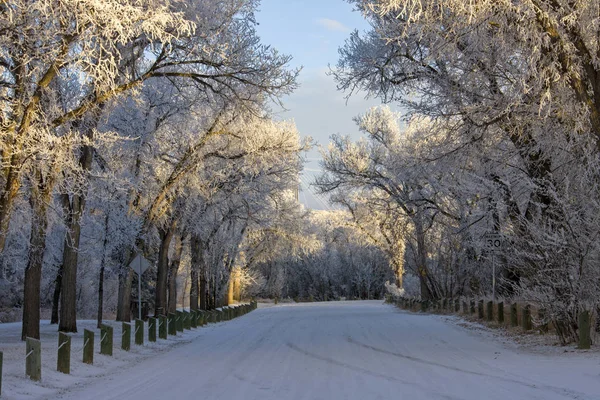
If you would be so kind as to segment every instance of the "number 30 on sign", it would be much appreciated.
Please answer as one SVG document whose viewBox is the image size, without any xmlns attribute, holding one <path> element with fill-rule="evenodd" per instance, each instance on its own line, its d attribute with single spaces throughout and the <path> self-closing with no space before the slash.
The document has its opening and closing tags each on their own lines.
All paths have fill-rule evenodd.
<svg viewBox="0 0 600 400">
<path fill-rule="evenodd" d="M 502 249 L 503 245 L 503 239 L 501 235 L 493 233 L 489 233 L 484 236 L 484 241 L 486 249 L 492 251 L 496 251 Z"/>
</svg>

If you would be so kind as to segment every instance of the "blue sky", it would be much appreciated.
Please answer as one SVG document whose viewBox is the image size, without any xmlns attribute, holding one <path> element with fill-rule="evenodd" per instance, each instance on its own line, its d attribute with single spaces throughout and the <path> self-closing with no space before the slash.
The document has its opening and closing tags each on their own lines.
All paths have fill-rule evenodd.
<svg viewBox="0 0 600 400">
<path fill-rule="evenodd" d="M 326 147 L 330 135 L 338 133 L 351 136 L 356 139 L 360 136 L 352 119 L 374 105 L 380 104 L 375 100 L 366 100 L 360 95 L 355 95 L 347 102 L 343 93 L 337 91 L 332 77 L 327 76 L 328 65 L 336 65 L 338 57 L 338 50 L 353 29 L 363 31 L 368 29 L 368 25 L 359 12 L 352 12 L 352 5 L 343 0 L 262 0 L 256 17 L 259 24 L 257 29 L 263 43 L 271 45 L 282 53 L 294 56 L 292 66 L 303 67 L 300 77 L 300 88 L 294 93 L 283 100 L 287 111 L 276 110 L 278 118 L 293 119 L 302 135 L 312 137 L 320 144 Z M 318 209 L 328 208 L 323 199 L 317 198 L 307 186 L 318 172 L 318 151 L 314 150 L 308 154 L 309 161 L 306 166 L 302 181 L 303 190 L 300 194 L 300 200 L 308 207 Z"/>
</svg>

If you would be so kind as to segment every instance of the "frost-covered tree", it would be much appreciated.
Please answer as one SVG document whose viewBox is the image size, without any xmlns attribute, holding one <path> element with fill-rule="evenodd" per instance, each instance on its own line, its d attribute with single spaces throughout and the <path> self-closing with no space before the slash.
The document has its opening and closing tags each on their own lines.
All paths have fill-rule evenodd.
<svg viewBox="0 0 600 400">
<path fill-rule="evenodd" d="M 204 1 L 56 1 L 4 1 L 0 6 L 1 47 L 0 74 L 0 126 L 2 167 L 3 171 L 0 194 L 0 252 L 3 252 L 15 203 L 21 192 L 28 191 L 34 216 L 31 237 L 38 245 L 32 246 L 26 286 L 31 289 L 27 309 L 39 309 L 39 283 L 47 219 L 47 203 L 59 191 L 67 230 L 64 241 L 63 260 L 56 287 L 61 299 L 59 328 L 64 331 L 75 331 L 77 272 L 81 223 L 84 213 L 91 169 L 104 167 L 102 159 L 95 153 L 106 133 L 106 120 L 127 96 L 134 98 L 145 83 L 176 87 L 214 111 L 214 103 L 236 103 L 239 107 L 259 109 L 267 98 L 276 99 L 293 88 L 297 72 L 286 68 L 289 58 L 262 44 L 255 32 L 253 13 L 258 3 L 252 0 Z M 24 325 L 24 335 L 37 337 L 35 312 L 26 312 L 32 323 Z M 51 163 L 51 156 L 63 154 Z"/>
<path fill-rule="evenodd" d="M 363 13 L 374 29 L 364 34 L 353 33 L 341 51 L 340 63 L 334 72 L 340 88 L 351 92 L 361 89 L 386 101 L 400 103 L 409 116 L 428 119 L 429 130 L 439 136 L 424 135 L 417 143 L 428 149 L 420 164 L 425 167 L 445 159 L 446 173 L 462 173 L 460 190 L 448 191 L 455 203 L 453 208 L 444 208 L 468 228 L 453 234 L 469 253 L 462 263 L 480 268 L 469 268 L 471 276 L 478 277 L 488 258 L 476 242 L 484 231 L 501 233 L 514 250 L 502 255 L 502 291 L 508 295 L 518 295 L 547 309 L 563 341 L 573 340 L 578 335 L 576 317 L 581 308 L 593 309 L 599 300 L 593 294 L 598 284 L 597 249 L 585 237 L 596 236 L 597 224 L 593 218 L 581 219 L 582 215 L 594 215 L 597 181 L 598 138 L 597 57 L 597 26 L 594 21 L 598 1 L 464 1 L 392 0 L 366 1 L 352 1 Z M 490 286 L 476 278 L 471 289 L 487 291 Z"/>
</svg>

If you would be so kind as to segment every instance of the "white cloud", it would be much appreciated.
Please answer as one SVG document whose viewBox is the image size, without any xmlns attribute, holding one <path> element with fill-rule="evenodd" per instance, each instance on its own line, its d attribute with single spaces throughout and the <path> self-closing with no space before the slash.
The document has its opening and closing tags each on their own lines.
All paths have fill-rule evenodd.
<svg viewBox="0 0 600 400">
<path fill-rule="evenodd" d="M 349 28 L 342 23 L 336 20 L 325 18 L 321 18 L 316 20 L 316 23 L 320 26 L 330 31 L 337 32 L 341 32 L 346 33 L 350 32 L 350 28 Z"/>
</svg>

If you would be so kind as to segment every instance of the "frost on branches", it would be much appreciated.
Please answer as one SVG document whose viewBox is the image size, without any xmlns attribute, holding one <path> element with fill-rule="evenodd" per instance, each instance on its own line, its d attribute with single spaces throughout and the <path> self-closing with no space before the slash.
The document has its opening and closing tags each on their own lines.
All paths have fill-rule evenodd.
<svg viewBox="0 0 600 400">
<path fill-rule="evenodd" d="M 341 186 L 367 192 L 410 223 L 406 250 L 418 273 L 423 297 L 465 293 L 490 294 L 489 257 L 483 250 L 479 240 L 486 231 L 503 235 L 508 246 L 499 258 L 500 295 L 526 300 L 546 309 L 564 343 L 578 337 L 577 315 L 581 309 L 597 312 L 600 302 L 599 279 L 598 162 L 600 138 L 600 79 L 598 1 L 520 0 L 516 1 L 350 0 L 373 26 L 368 33 L 353 32 L 340 52 L 341 58 L 333 72 L 340 88 L 350 94 L 361 89 L 386 101 L 401 104 L 409 127 L 401 140 L 384 138 L 396 134 L 382 111 L 373 113 L 380 122 L 363 124 L 368 140 L 355 145 L 336 138 L 324 165 L 329 173 L 320 182 L 324 190 L 332 191 Z M 367 165 L 354 161 L 356 154 L 370 155 Z M 436 273 L 431 265 L 439 266 L 444 273 Z M 435 252 L 420 248 L 430 246 Z"/>
<path fill-rule="evenodd" d="M 81 302 L 81 295 L 91 286 L 98 285 L 97 317 L 102 320 L 104 291 L 118 291 L 116 311 L 118 319 L 128 319 L 132 277 L 125 267 L 138 251 L 158 261 L 159 303 L 166 312 L 166 286 L 180 261 L 189 259 L 188 238 L 180 232 L 190 201 L 212 201 L 216 193 L 255 191 L 255 187 L 240 184 L 247 182 L 266 185 L 249 205 L 286 190 L 300 166 L 292 161 L 283 168 L 280 163 L 295 157 L 302 147 L 292 124 L 270 122 L 265 105 L 294 89 L 298 71 L 288 68 L 289 57 L 260 42 L 254 28 L 256 0 L 203 1 L 156 0 L 6 1 L 0 3 L 0 152 L 2 173 L 0 180 L 0 281 L 11 293 L 7 306 L 23 303 L 23 337 L 39 337 L 40 309 L 52 306 L 52 319 L 61 331 L 76 332 L 76 316 L 92 312 L 93 295 Z M 238 201 L 233 209 L 253 209 Z M 242 123 L 250 126 L 240 134 Z M 168 247 L 174 235 L 174 250 Z M 196 209 L 202 216 L 207 207 Z M 115 277 L 119 280 L 118 289 L 113 285 Z"/>
</svg>

